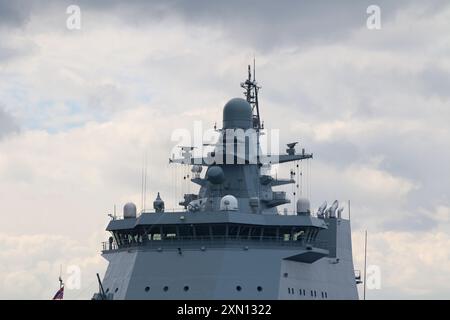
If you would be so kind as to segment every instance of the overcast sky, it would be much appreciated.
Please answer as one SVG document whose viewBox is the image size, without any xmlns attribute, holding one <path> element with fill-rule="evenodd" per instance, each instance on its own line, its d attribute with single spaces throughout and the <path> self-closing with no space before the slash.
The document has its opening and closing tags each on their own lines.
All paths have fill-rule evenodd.
<svg viewBox="0 0 450 320">
<path fill-rule="evenodd" d="M 205 130 L 221 122 L 221 110 L 226 101 L 242 94 L 239 85 L 246 75 L 247 64 L 256 56 L 258 82 L 262 85 L 260 96 L 262 117 L 268 129 L 279 129 L 282 143 L 297 141 L 315 156 L 311 164 L 311 201 L 314 209 L 324 201 L 351 200 L 355 269 L 363 269 L 363 232 L 369 231 L 368 263 L 381 269 L 381 290 L 368 290 L 368 298 L 450 298 L 450 131 L 450 4 L 446 1 L 345 1 L 0 1 L 0 215 L 0 298 L 49 299 L 57 289 L 60 264 L 66 277 L 66 268 L 75 265 L 81 267 L 81 289 L 66 290 L 66 298 L 89 298 L 97 288 L 95 272 L 105 273 L 106 263 L 100 256 L 100 242 L 108 239 L 104 230 L 115 203 L 119 212 L 126 201 L 134 201 L 140 206 L 140 186 L 143 154 L 148 153 L 149 186 L 147 192 L 148 204 L 159 190 L 168 207 L 173 207 L 188 187 L 176 181 L 183 172 L 167 165 L 176 142 L 171 141 L 171 134 L 178 128 L 192 129 L 198 119 Z M 81 8 L 81 30 L 68 30 L 66 7 L 75 3 Z M 381 7 L 381 30 L 368 30 L 366 9 L 371 3 Z M 287 164 L 279 173 L 290 172 Z"/>
</svg>

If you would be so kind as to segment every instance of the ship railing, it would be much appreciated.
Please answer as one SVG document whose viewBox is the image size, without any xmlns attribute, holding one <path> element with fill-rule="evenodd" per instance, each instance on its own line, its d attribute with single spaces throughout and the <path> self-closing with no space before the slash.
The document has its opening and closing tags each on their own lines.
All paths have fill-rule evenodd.
<svg viewBox="0 0 450 320">
<path fill-rule="evenodd" d="M 158 240 L 142 239 L 139 241 L 124 241 L 119 245 L 115 242 L 102 242 L 102 248 L 104 252 L 109 251 L 139 247 L 154 248 L 159 248 L 170 247 L 174 248 L 191 247 L 211 247 L 260 247 L 286 247 L 309 248 L 318 248 L 328 250 L 328 246 L 327 242 L 323 241 L 300 238 L 295 240 L 293 239 L 285 239 L 278 237 L 264 237 L 256 236 L 252 237 L 214 236 L 200 236 L 190 237 L 168 237 Z"/>
</svg>

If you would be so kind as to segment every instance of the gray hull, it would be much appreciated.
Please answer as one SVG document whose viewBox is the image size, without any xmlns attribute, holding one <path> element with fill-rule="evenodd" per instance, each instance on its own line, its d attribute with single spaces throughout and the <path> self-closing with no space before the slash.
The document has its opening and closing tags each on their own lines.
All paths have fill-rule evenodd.
<svg viewBox="0 0 450 320">
<path fill-rule="evenodd" d="M 203 242 L 166 245 L 143 246 L 136 248 L 113 250 L 106 250 L 103 256 L 110 262 L 103 281 L 103 287 L 110 299 L 216 299 L 220 300 L 235 299 L 292 299 L 296 300 L 309 299 L 358 299 L 351 250 L 350 225 L 348 220 L 338 219 L 336 257 L 323 257 L 311 263 L 286 260 L 307 250 L 288 247 L 281 244 L 269 245 L 263 243 L 253 244 L 244 242 L 223 244 Z"/>
</svg>

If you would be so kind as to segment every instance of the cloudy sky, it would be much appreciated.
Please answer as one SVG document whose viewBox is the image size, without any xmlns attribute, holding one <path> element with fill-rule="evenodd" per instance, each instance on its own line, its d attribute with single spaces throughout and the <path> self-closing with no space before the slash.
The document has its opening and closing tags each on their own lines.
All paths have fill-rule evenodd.
<svg viewBox="0 0 450 320">
<path fill-rule="evenodd" d="M 67 279 L 70 267 L 79 266 L 81 273 L 81 287 L 66 291 L 66 297 L 73 299 L 89 298 L 97 288 L 95 272 L 104 273 L 107 264 L 100 256 L 100 242 L 107 238 L 104 229 L 116 203 L 118 210 L 129 200 L 141 204 L 141 172 L 144 153 L 148 155 L 148 200 L 160 191 L 169 208 L 187 187 L 177 180 L 183 172 L 169 166 L 167 160 L 176 144 L 170 137 L 177 128 L 193 129 L 194 121 L 199 120 L 205 130 L 221 120 L 221 109 L 228 99 L 242 94 L 239 84 L 245 76 L 247 64 L 256 56 L 258 80 L 262 86 L 260 98 L 263 118 L 268 129 L 279 129 L 282 143 L 299 140 L 302 146 L 314 153 L 310 176 L 312 205 L 315 209 L 325 200 L 351 200 L 355 269 L 363 269 L 363 230 L 369 231 L 368 265 L 378 266 L 381 273 L 381 288 L 367 291 L 368 299 L 450 298 L 450 131 L 450 4 L 445 1 L 227 1 L 0 1 L 0 216 L 0 298 L 49 299 L 57 289 L 60 264 Z M 366 8 L 372 4 L 381 7 L 381 30 L 368 30 Z M 81 29 L 67 29 L 67 6 L 77 4 L 81 10 Z M 289 165 L 279 171 L 289 172 Z"/>
</svg>

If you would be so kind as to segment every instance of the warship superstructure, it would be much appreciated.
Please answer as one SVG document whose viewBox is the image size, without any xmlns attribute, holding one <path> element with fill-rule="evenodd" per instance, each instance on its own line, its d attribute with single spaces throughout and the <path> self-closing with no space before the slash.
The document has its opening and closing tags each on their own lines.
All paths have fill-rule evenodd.
<svg viewBox="0 0 450 320">
<path fill-rule="evenodd" d="M 335 299 L 358 299 L 357 282 L 353 265 L 350 220 L 343 217 L 337 201 L 327 208 L 326 202 L 315 212 L 311 212 L 309 199 L 297 195 L 293 212 L 288 214 L 279 207 L 291 203 L 285 191 L 273 191 L 274 187 L 296 183 L 295 173 L 288 180 L 272 176 L 266 169 L 274 164 L 295 163 L 313 157 L 303 149 L 297 153 L 296 143 L 287 144 L 286 153 L 275 155 L 263 154 L 260 147 L 260 138 L 264 130 L 260 117 L 258 95 L 259 87 L 249 68 L 248 78 L 241 85 L 244 89 L 245 98 L 232 98 L 223 108 L 223 127 L 218 130 L 219 138 L 213 150 L 204 157 L 193 157 L 192 147 L 182 147 L 182 157 L 169 159 L 172 164 L 189 166 L 192 172 L 190 180 L 199 186 L 199 192 L 185 194 L 178 210 L 168 212 L 159 193 L 153 204 L 154 210 L 146 210 L 138 214 L 135 204 L 129 203 L 125 204 L 122 218 L 113 218 L 106 228 L 112 235 L 103 245 L 102 255 L 109 263 L 103 280 L 99 279 L 99 291 L 92 299 L 314 299 L 318 300 Z"/>
</svg>

